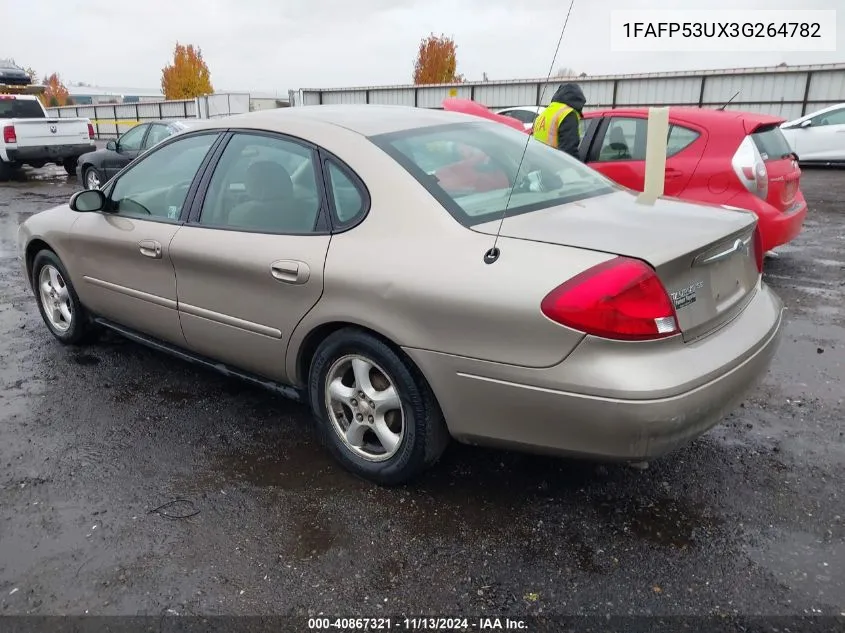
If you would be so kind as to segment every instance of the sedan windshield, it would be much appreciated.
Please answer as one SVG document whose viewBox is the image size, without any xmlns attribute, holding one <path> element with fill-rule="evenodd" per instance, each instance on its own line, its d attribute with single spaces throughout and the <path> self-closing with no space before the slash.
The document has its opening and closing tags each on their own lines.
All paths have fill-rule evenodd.
<svg viewBox="0 0 845 633">
<path fill-rule="evenodd" d="M 619 189 L 610 180 L 568 155 L 509 127 L 496 123 L 482 121 L 421 128 L 376 136 L 370 139 L 395 159 L 415 178 L 461 223 L 468 226 L 490 221 L 498 217 L 511 216 L 610 193 Z"/>
</svg>

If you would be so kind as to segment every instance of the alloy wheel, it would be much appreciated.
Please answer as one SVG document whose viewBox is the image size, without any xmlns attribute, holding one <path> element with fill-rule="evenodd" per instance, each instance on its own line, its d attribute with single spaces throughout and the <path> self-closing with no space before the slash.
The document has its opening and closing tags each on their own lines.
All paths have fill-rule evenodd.
<svg viewBox="0 0 845 633">
<path fill-rule="evenodd" d="M 384 370 L 372 361 L 360 355 L 346 355 L 334 362 L 327 373 L 325 393 L 326 405 L 333 428 L 346 446 L 357 455 L 369 461 L 379 462 L 388 460 L 398 452 L 405 434 L 405 419 L 401 400 L 392 380 Z"/>
</svg>

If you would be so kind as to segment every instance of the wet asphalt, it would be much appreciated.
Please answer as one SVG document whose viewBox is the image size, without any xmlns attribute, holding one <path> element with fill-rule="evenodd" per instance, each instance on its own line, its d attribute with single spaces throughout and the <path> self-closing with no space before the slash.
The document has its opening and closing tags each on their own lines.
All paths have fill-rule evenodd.
<svg viewBox="0 0 845 633">
<path fill-rule="evenodd" d="M 65 202 L 78 184 L 54 168 L 44 168 L 0 188 L 0 614 L 315 614 L 378 616 L 390 614 L 837 614 L 845 612 L 845 311 L 845 171 L 806 169 L 801 184 L 812 208 L 803 234 L 767 265 L 766 279 L 788 304 L 786 335 L 768 375 L 737 411 L 706 436 L 643 470 L 531 456 L 452 445 L 437 468 L 411 487 L 385 490 L 355 479 L 334 465 L 315 441 L 304 407 L 111 336 L 87 348 L 64 347 L 50 337 L 20 274 L 14 250 L 17 225 L 33 213 Z"/>
</svg>

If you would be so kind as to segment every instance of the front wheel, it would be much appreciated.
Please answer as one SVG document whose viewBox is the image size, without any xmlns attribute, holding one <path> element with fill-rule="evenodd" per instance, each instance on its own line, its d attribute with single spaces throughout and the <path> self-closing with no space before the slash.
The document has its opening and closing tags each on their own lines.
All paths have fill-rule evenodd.
<svg viewBox="0 0 845 633">
<path fill-rule="evenodd" d="M 448 444 L 449 436 L 442 413 L 430 388 L 418 370 L 381 340 L 364 332 L 349 328 L 333 333 L 319 347 L 311 364 L 309 375 L 309 398 L 322 440 L 339 462 L 354 474 L 383 485 L 398 485 L 409 481 L 438 460 Z"/>
<path fill-rule="evenodd" d="M 90 332 L 91 326 L 89 316 L 80 302 L 67 273 L 57 255 L 50 250 L 42 250 L 34 258 L 32 270 L 32 282 L 39 310 L 44 321 L 51 333 L 61 342 L 67 344 L 74 344 L 82 342 Z"/>
<path fill-rule="evenodd" d="M 78 163 L 78 158 L 74 157 L 75 158 L 68 158 L 63 161 L 63 166 L 65 170 L 68 175 L 72 176 L 76 174 L 76 170 Z"/>
<path fill-rule="evenodd" d="M 86 189 L 99 189 L 102 183 L 102 179 L 98 170 L 94 166 L 89 166 L 84 170 L 83 177 L 84 185 Z"/>
</svg>

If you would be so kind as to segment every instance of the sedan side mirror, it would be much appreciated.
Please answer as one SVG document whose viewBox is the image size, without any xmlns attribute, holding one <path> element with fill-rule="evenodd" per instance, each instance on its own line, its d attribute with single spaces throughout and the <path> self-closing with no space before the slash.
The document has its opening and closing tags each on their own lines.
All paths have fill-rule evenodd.
<svg viewBox="0 0 845 633">
<path fill-rule="evenodd" d="M 801 128 L 807 128 L 811 126 L 812 124 L 812 120 L 810 119 L 803 121 L 800 125 Z"/>
<path fill-rule="evenodd" d="M 117 143 L 113 140 L 109 140 L 106 145 L 106 149 L 113 151 L 117 151 Z"/>
<path fill-rule="evenodd" d="M 69 205 L 72 210 L 78 212 L 90 212 L 101 211 L 105 209 L 107 201 L 105 194 L 99 189 L 82 190 L 74 194 L 70 200 Z"/>
</svg>

